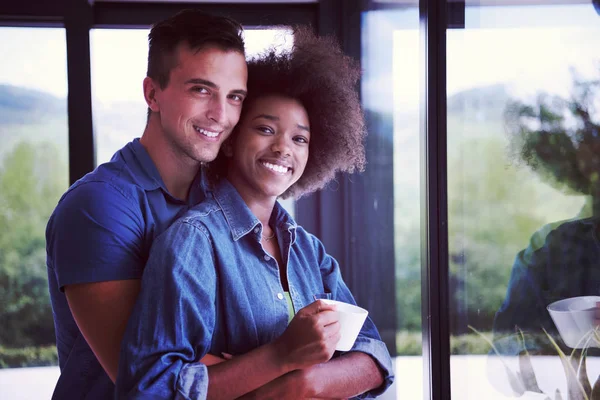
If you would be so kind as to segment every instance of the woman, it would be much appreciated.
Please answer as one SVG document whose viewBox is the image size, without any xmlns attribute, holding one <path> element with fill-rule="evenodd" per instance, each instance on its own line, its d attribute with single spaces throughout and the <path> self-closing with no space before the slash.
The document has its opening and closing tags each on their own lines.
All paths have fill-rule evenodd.
<svg viewBox="0 0 600 400">
<path fill-rule="evenodd" d="M 327 254 L 319 240 L 299 227 L 277 201 L 278 197 L 299 196 L 323 187 L 339 171 L 350 172 L 364 169 L 364 125 L 355 86 L 360 72 L 331 40 L 314 37 L 307 29 L 299 29 L 294 36 L 295 44 L 290 53 L 279 54 L 274 51 L 249 63 L 248 97 L 245 101 L 240 122 L 209 171 L 214 197 L 191 210 L 156 240 L 144 273 L 141 293 L 124 338 L 117 382 L 117 398 L 236 398 L 244 395 L 257 398 L 336 398 L 380 394 L 393 382 L 390 356 L 371 320 L 367 319 L 352 350 L 332 358 L 340 333 L 337 313 L 334 308 L 314 299 L 316 294 L 329 293 L 333 299 L 354 303 L 354 299 L 341 277 L 337 262 Z M 233 359 L 213 365 L 196 361 L 209 354 L 233 354 Z"/>
</svg>

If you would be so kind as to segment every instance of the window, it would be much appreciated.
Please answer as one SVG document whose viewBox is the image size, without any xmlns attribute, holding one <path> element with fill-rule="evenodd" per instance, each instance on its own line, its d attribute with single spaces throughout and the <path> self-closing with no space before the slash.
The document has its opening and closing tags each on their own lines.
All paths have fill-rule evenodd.
<svg viewBox="0 0 600 400">
<path fill-rule="evenodd" d="M 558 390 L 565 399 L 569 389 L 579 391 L 576 381 L 569 384 L 553 340 L 567 355 L 573 350 L 556 328 L 547 308 L 553 302 L 567 298 L 600 294 L 597 228 L 598 135 L 600 123 L 600 18 L 591 4 L 570 4 L 566 5 L 545 5 L 466 7 L 465 29 L 447 31 L 448 190 L 450 294 L 451 368 L 452 397 L 456 399 L 497 398 L 538 391 L 553 399 Z M 591 337 L 591 348 L 582 362 L 593 386 L 600 371 L 595 342 Z"/>
<path fill-rule="evenodd" d="M 0 331 L 0 369 L 0 381 L 1 393 L 7 398 L 20 398 L 23 388 L 27 387 L 33 392 L 49 383 L 53 385 L 58 375 L 58 368 L 18 368 L 56 365 L 57 361 L 52 313 L 49 299 L 45 255 L 45 227 L 51 213 L 69 183 L 68 170 L 66 55 L 65 33 L 63 29 L 43 28 L 14 28 L 0 27 L 0 53 L 4 54 L 0 68 L 0 305 L 0 320 L 2 324 Z"/>
<path fill-rule="evenodd" d="M 391 354 L 395 361 L 396 384 L 384 394 L 386 399 L 404 398 L 419 399 L 423 397 L 422 329 L 421 316 L 420 168 L 419 160 L 420 146 L 419 109 L 420 105 L 419 70 L 419 50 L 418 3 L 401 9 L 377 10 L 364 13 L 362 26 L 363 44 L 362 65 L 364 72 L 362 80 L 362 97 L 370 138 L 375 137 L 368 152 L 368 169 L 375 168 L 390 169 L 389 175 L 381 176 L 380 186 L 385 188 L 388 178 L 393 184 L 393 191 L 385 192 L 385 197 L 393 196 L 393 219 L 394 253 L 384 258 L 395 264 L 395 313 L 396 326 L 395 339 L 397 354 Z M 369 268 L 382 268 L 382 266 L 372 266 Z"/>
</svg>

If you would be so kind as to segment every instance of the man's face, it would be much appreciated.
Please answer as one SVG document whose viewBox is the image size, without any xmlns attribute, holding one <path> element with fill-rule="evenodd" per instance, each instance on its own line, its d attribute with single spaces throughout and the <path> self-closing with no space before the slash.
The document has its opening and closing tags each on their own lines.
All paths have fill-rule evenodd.
<svg viewBox="0 0 600 400">
<path fill-rule="evenodd" d="M 191 50 L 187 44 L 181 44 L 174 53 L 178 64 L 171 70 L 168 85 L 162 90 L 156 84 L 155 103 L 152 111 L 158 113 L 162 132 L 171 146 L 170 150 L 175 152 L 177 156 L 187 158 L 191 162 L 208 162 L 216 158 L 221 144 L 230 134 L 239 119 L 243 100 L 246 95 L 247 67 L 244 55 L 234 51 L 225 51 L 212 47 L 204 48 L 198 51 Z"/>
</svg>

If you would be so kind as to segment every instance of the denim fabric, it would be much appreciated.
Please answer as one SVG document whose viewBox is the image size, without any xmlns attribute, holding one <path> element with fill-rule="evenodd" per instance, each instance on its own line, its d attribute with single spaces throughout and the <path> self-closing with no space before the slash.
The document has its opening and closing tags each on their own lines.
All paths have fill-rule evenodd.
<svg viewBox="0 0 600 400">
<path fill-rule="evenodd" d="M 140 279 L 154 238 L 165 230 L 175 219 L 204 198 L 204 188 L 199 174 L 190 192 L 189 201 L 180 201 L 169 194 L 153 162 L 139 140 L 135 139 L 115 154 L 110 162 L 101 165 L 78 181 L 62 196 L 48 223 L 46 231 L 47 268 L 51 301 L 55 326 L 57 349 L 61 374 L 54 392 L 53 399 L 108 399 L 114 394 L 114 385 L 97 360 L 76 324 L 63 291 L 64 285 L 130 279 Z"/>
<path fill-rule="evenodd" d="M 155 241 L 143 276 L 142 291 L 128 325 L 122 345 L 116 398 L 205 398 L 208 385 L 208 374 L 205 366 L 195 362 L 208 353 L 219 355 L 224 352 L 239 356 L 278 338 L 288 326 L 288 308 L 281 283 L 278 265 L 263 249 L 260 242 L 262 226 L 230 183 L 224 180 L 215 188 L 214 199 L 207 200 L 191 210 Z M 337 262 L 327 254 L 320 241 L 297 225 L 278 203 L 269 221 L 278 238 L 282 256 L 287 265 L 289 288 L 294 308 L 298 310 L 313 302 L 313 295 L 330 292 L 334 299 L 355 304 L 353 297 L 342 279 Z M 352 351 L 361 351 L 372 356 L 382 370 L 385 380 L 382 386 L 362 396 L 366 398 L 382 393 L 394 380 L 390 356 L 372 321 L 368 318 Z"/>
</svg>

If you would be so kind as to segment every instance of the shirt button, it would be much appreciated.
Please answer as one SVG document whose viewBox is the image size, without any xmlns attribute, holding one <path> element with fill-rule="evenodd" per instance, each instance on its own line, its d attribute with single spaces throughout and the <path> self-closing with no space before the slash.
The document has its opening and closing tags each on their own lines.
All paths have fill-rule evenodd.
<svg viewBox="0 0 600 400">
<path fill-rule="evenodd" d="M 267 255 L 263 255 L 265 256 L 263 257 L 265 261 L 268 261 L 272 258 L 271 257 Z"/>
<path fill-rule="evenodd" d="M 259 233 L 260 230 L 257 226 L 254 230 L 254 233 Z"/>
<path fill-rule="evenodd" d="M 285 297 L 283 295 L 282 293 L 278 293 L 277 296 L 278 299 L 281 300 Z"/>
</svg>

